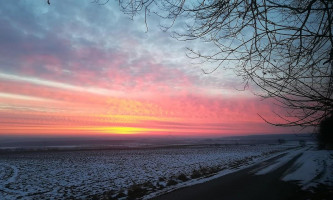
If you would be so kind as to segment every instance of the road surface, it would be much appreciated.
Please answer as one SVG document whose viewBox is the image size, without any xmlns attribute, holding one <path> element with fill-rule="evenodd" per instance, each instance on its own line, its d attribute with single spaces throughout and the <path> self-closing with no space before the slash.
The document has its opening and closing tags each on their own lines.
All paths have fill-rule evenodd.
<svg viewBox="0 0 333 200">
<path fill-rule="evenodd" d="M 264 166 L 268 166 L 274 163 L 278 159 L 284 155 L 277 156 L 264 162 L 258 164 L 252 167 L 235 172 L 210 181 L 192 186 L 179 189 L 161 196 L 152 198 L 156 200 L 269 200 L 281 200 L 290 199 L 294 200 L 303 199 L 307 199 L 311 194 L 308 192 L 302 191 L 296 183 L 286 182 L 280 180 L 286 170 L 290 168 L 292 165 L 302 153 L 299 153 L 286 163 L 272 172 L 262 175 L 255 175 L 255 170 Z M 317 199 L 324 199 L 320 197 Z M 327 198 L 331 199 L 332 196 Z"/>
</svg>

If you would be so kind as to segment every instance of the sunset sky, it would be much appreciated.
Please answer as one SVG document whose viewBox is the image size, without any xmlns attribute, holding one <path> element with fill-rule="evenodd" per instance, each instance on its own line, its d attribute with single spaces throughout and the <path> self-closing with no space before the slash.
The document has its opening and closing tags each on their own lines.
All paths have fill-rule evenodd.
<svg viewBox="0 0 333 200">
<path fill-rule="evenodd" d="M 121 12 L 117 4 L 110 2 L 105 5 L 98 5 L 90 0 L 72 1 L 52 1 L 50 6 L 44 1 L 0 1 L 0 135 L 52 135 L 56 136 L 71 135 L 79 136 L 86 135 L 118 134 L 168 136 L 215 136 L 270 133 L 297 133 L 299 129 L 275 127 L 268 125 L 259 117 L 258 113 L 268 119 L 275 119 L 272 110 L 277 109 L 267 100 L 263 101 L 253 95 L 254 89 L 239 91 L 243 86 L 240 78 L 237 78 L 232 70 L 219 69 L 210 74 L 204 74 L 202 70 L 209 71 L 212 66 L 199 64 L 186 56 L 186 46 L 203 51 L 210 51 L 210 46 L 201 41 L 181 42 L 170 37 L 170 32 L 162 32 L 159 27 L 159 18 L 153 15 L 148 18 L 149 32 L 146 31 L 143 15 L 136 16 L 133 20 Z M 181 31 L 182 25 L 181 20 L 173 28 Z"/>
</svg>

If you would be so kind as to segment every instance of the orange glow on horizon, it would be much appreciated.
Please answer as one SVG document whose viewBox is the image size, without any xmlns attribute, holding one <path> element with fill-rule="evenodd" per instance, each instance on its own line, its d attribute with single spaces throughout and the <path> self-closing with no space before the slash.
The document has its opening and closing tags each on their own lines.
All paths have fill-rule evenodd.
<svg viewBox="0 0 333 200">
<path fill-rule="evenodd" d="M 0 98 L 0 135 L 13 134 L 40 135 L 85 135 L 89 134 L 138 135 L 185 135 L 189 136 L 206 135 L 216 135 L 277 132 L 263 125 L 264 123 L 257 115 L 258 109 L 262 113 L 269 113 L 271 108 L 269 104 L 258 103 L 256 99 L 247 97 L 238 98 L 205 96 L 204 94 L 180 94 L 176 96 L 151 92 L 149 96 L 137 97 L 113 96 L 100 89 L 83 91 L 84 88 L 63 84 L 57 85 L 53 82 L 40 81 L 47 86 L 37 84 L 39 80 L 32 79 L 33 84 L 23 85 L 12 81 L 7 85 L 0 85 Z M 64 88 L 49 88 L 48 84 L 53 84 L 57 87 Z M 7 93 L 11 91 L 17 93 Z"/>
<path fill-rule="evenodd" d="M 128 127 L 124 126 L 120 127 L 112 126 L 114 127 L 82 127 L 72 128 L 72 130 L 78 130 L 83 131 L 81 130 L 92 132 L 102 133 L 113 134 L 118 134 L 123 135 L 123 134 L 127 135 L 132 134 L 141 134 L 157 132 L 164 132 L 168 130 L 166 129 L 147 128 L 135 127 Z"/>
</svg>

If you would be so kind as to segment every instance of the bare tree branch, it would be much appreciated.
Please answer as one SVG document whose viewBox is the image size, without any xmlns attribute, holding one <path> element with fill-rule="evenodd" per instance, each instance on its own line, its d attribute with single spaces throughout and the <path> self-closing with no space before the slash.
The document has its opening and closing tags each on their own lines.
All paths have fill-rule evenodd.
<svg viewBox="0 0 333 200">
<path fill-rule="evenodd" d="M 202 39 L 206 42 L 210 42 L 216 49 L 216 53 L 204 54 L 190 48 L 187 55 L 191 58 L 200 60 L 204 63 L 215 64 L 212 71 L 203 70 L 204 73 L 212 73 L 219 67 L 232 67 L 236 70 L 236 74 L 242 77 L 246 87 L 251 82 L 261 89 L 258 95 L 262 97 L 275 99 L 277 104 L 284 109 L 284 113 L 275 113 L 284 123 L 269 122 L 261 116 L 266 122 L 279 126 L 316 126 L 333 113 L 333 38 L 332 34 L 333 10 L 333 2 L 329 0 L 217 0 L 210 1 L 202 0 L 197 1 L 175 0 L 117 0 L 123 12 L 133 17 L 144 10 L 146 19 L 151 9 L 160 17 L 165 24 L 161 29 L 169 30 L 180 17 L 184 17 L 189 21 L 186 25 L 186 32 L 173 32 L 174 37 L 179 40 L 191 40 Z"/>
</svg>

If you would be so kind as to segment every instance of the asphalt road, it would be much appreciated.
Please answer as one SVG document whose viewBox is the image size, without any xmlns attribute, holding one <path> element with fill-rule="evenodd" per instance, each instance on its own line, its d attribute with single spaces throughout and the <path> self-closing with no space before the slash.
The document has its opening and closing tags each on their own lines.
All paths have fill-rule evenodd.
<svg viewBox="0 0 333 200">
<path fill-rule="evenodd" d="M 155 198 L 155 200 L 279 200 L 292 199 L 294 200 L 307 199 L 307 193 L 301 190 L 297 184 L 290 182 L 285 182 L 280 180 L 281 177 L 286 170 L 292 166 L 292 165 L 301 154 L 299 154 L 284 165 L 274 171 L 264 175 L 254 175 L 253 171 L 262 165 L 269 165 L 279 158 L 278 156 L 249 168 L 238 171 L 207 182 L 184 188 L 179 189 Z"/>
</svg>

